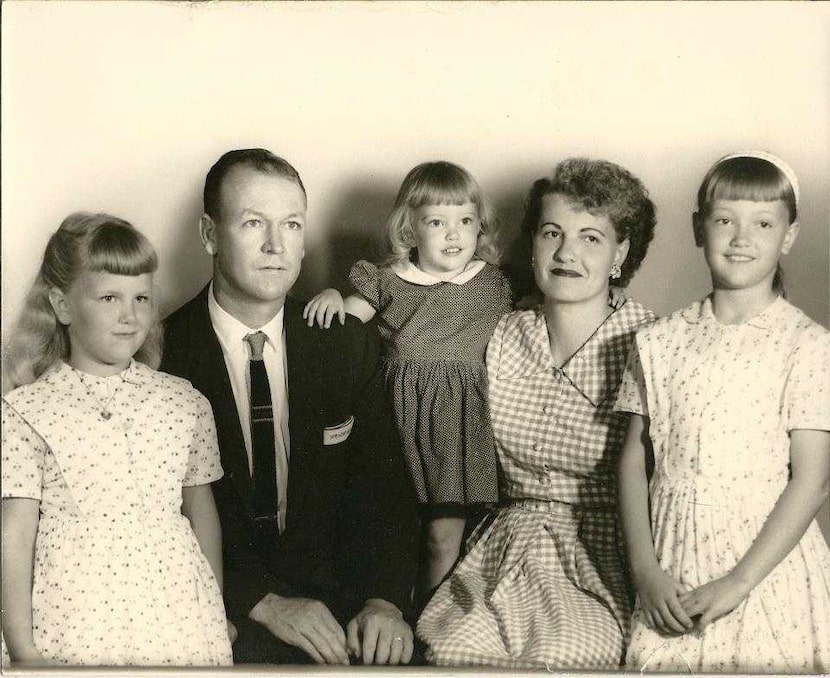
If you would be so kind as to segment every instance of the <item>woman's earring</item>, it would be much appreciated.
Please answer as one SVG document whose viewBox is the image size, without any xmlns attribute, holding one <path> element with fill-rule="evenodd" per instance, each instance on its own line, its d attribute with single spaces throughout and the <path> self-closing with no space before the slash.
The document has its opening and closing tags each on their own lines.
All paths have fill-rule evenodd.
<svg viewBox="0 0 830 678">
<path fill-rule="evenodd" d="M 535 257 L 532 256 L 531 259 L 531 264 L 535 264 L 536 262 Z"/>
<path fill-rule="evenodd" d="M 617 263 L 613 263 L 610 269 L 610 279 L 618 279 L 621 275 L 621 266 Z"/>
</svg>

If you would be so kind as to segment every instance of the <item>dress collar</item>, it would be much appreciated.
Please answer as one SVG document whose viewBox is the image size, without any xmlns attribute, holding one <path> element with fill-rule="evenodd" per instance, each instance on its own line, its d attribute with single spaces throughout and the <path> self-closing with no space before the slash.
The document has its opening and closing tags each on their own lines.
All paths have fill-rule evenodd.
<svg viewBox="0 0 830 678">
<path fill-rule="evenodd" d="M 704 299 L 682 310 L 681 315 L 685 321 L 692 325 L 702 323 L 713 324 L 722 328 L 739 327 L 746 325 L 767 330 L 777 326 L 779 318 L 787 304 L 783 297 L 779 296 L 756 315 L 742 323 L 729 325 L 721 323 L 714 314 L 712 304 L 712 296 L 710 295 Z"/>
<path fill-rule="evenodd" d="M 275 351 L 279 351 L 282 344 L 284 305 L 273 318 L 260 328 L 250 328 L 222 308 L 215 299 L 212 281 L 207 296 L 207 303 L 211 322 L 221 343 L 225 349 L 231 352 L 244 351 L 247 357 L 247 351 L 245 339 L 246 335 L 260 331 L 266 335 L 268 343 Z"/>
<path fill-rule="evenodd" d="M 95 380 L 114 379 L 119 378 L 125 382 L 138 385 L 142 385 L 147 383 L 151 380 L 154 371 L 148 366 L 131 358 L 129 365 L 121 372 L 109 377 L 100 377 L 83 372 L 84 378 Z M 41 378 L 51 383 L 55 383 L 59 378 L 67 377 L 73 373 L 80 372 L 64 361 L 61 360 L 48 370 Z"/>
<path fill-rule="evenodd" d="M 464 270 L 459 273 L 450 280 L 445 281 L 421 270 L 412 261 L 401 262 L 397 262 L 391 265 L 391 269 L 397 276 L 406 281 L 415 284 L 425 286 L 429 286 L 446 282 L 461 285 L 467 282 L 477 275 L 484 268 L 485 264 L 484 260 L 474 259 L 465 266 Z"/>
<path fill-rule="evenodd" d="M 612 288 L 609 297 L 609 304 L 613 310 L 593 334 L 576 352 L 561 369 L 562 373 L 581 394 L 595 406 L 599 406 L 617 387 L 621 381 L 628 344 L 635 329 L 653 320 L 653 314 L 636 301 L 626 299 L 620 290 Z M 551 353 L 544 313 L 541 305 L 533 309 L 515 314 L 509 319 L 514 326 L 505 328 L 505 346 L 500 355 L 497 371 L 498 379 L 515 379 L 555 370 Z"/>
</svg>

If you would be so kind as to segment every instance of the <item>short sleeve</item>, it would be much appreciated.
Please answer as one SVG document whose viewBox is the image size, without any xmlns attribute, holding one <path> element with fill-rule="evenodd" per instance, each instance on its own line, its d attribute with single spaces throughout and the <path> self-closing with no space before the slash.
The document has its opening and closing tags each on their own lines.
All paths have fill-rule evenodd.
<svg viewBox="0 0 830 678">
<path fill-rule="evenodd" d="M 808 329 L 793 353 L 793 364 L 785 388 L 785 403 L 787 418 L 786 430 L 801 429 L 808 429 L 830 431 L 830 332 L 816 325 Z"/>
<path fill-rule="evenodd" d="M 635 340 L 629 353 L 626 366 L 615 403 L 614 410 L 618 412 L 628 412 L 645 416 L 649 416 L 648 409 L 647 392 L 644 372 L 642 366 L 639 349 L 639 342 Z"/>
<path fill-rule="evenodd" d="M 46 443 L 11 405 L 3 398 L 2 408 L 2 498 L 24 498 L 41 499 L 45 458 L 48 448 Z"/>
<path fill-rule="evenodd" d="M 203 396 L 194 390 L 196 414 L 193 424 L 193 430 L 189 450 L 188 466 L 183 482 L 183 486 L 192 486 L 209 483 L 219 479 L 223 476 L 214 419 L 209 403 Z"/>
<path fill-rule="evenodd" d="M 362 296 L 363 296 L 374 309 L 379 310 L 380 304 L 380 277 L 378 267 L 368 261 L 360 260 L 353 265 L 349 274 L 349 281 L 353 288 Z"/>
</svg>

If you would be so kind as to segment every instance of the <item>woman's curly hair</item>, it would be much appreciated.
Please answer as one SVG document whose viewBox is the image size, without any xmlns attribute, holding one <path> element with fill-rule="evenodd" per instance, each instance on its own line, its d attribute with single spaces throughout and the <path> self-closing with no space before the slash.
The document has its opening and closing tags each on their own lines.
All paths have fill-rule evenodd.
<svg viewBox="0 0 830 678">
<path fill-rule="evenodd" d="M 543 196 L 554 194 L 562 195 L 575 205 L 594 215 L 605 215 L 614 227 L 618 242 L 628 239 L 630 243 L 628 255 L 621 267 L 621 276 L 612 283 L 620 287 L 625 287 L 641 264 L 653 238 L 656 221 L 655 207 L 641 181 L 625 169 L 608 161 L 583 158 L 568 158 L 557 165 L 552 176 L 537 180 L 533 185 L 526 200 L 522 231 L 532 238 L 540 223 Z"/>
</svg>

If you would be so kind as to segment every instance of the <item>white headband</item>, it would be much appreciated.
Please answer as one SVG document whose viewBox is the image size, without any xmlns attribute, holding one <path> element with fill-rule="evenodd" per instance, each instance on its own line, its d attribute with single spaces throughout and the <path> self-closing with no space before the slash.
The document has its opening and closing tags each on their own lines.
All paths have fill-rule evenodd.
<svg viewBox="0 0 830 678">
<path fill-rule="evenodd" d="M 760 159 L 769 162 L 775 166 L 786 176 L 790 183 L 794 193 L 796 205 L 796 209 L 800 200 L 800 188 L 798 180 L 794 171 L 787 163 L 777 156 L 765 151 L 759 150 L 750 150 L 742 152 L 726 155 L 718 160 L 715 164 L 716 166 L 727 160 L 738 158 L 747 157 Z"/>
</svg>

